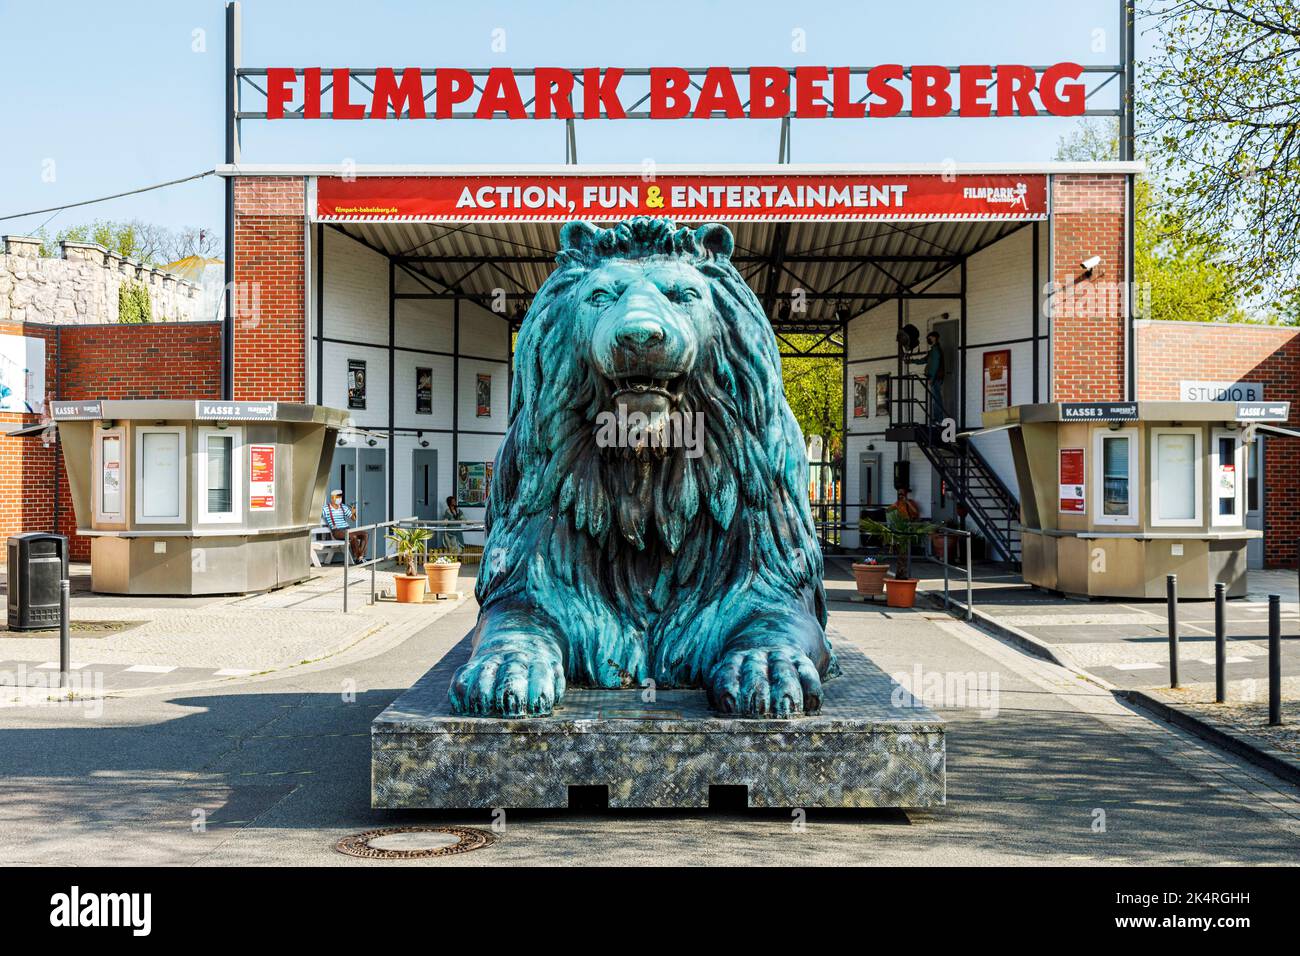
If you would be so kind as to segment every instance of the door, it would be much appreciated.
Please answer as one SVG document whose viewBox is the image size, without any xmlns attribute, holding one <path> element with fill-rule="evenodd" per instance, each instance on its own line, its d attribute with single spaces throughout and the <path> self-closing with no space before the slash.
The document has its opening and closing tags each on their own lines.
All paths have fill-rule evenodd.
<svg viewBox="0 0 1300 956">
<path fill-rule="evenodd" d="M 1247 486 L 1246 528 L 1251 529 L 1264 530 L 1264 507 L 1263 490 L 1266 486 L 1264 482 L 1265 438 L 1259 436 L 1255 441 L 1248 444 L 1246 452 Z M 1264 565 L 1264 540 L 1260 538 L 1247 541 L 1247 569 L 1262 569 Z"/>
<path fill-rule="evenodd" d="M 386 471 L 387 451 L 377 448 L 362 448 L 357 450 L 357 485 L 356 502 L 358 525 L 368 525 L 386 520 L 386 508 L 387 476 Z"/>
<path fill-rule="evenodd" d="M 960 321 L 951 319 L 945 319 L 932 322 L 931 331 L 939 332 L 940 344 L 944 361 L 944 376 L 942 390 L 944 417 L 951 417 L 961 426 L 963 422 L 961 392 L 962 367 L 960 353 Z"/>
<path fill-rule="evenodd" d="M 879 452 L 860 453 L 859 460 L 859 489 L 857 502 L 861 507 L 882 505 L 880 496 L 881 492 L 880 476 L 881 456 Z"/>
<path fill-rule="evenodd" d="M 437 486 L 437 449 L 416 449 L 413 453 L 413 470 L 412 483 L 413 493 L 412 514 L 419 519 L 434 520 L 439 517 L 439 498 Z"/>
</svg>

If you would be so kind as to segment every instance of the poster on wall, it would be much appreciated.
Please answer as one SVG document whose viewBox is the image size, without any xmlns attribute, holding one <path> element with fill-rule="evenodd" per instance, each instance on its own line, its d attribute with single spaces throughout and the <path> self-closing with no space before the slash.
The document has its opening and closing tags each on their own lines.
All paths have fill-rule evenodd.
<svg viewBox="0 0 1300 956">
<path fill-rule="evenodd" d="M 249 506 L 252 511 L 275 510 L 275 446 L 263 444 L 250 444 L 249 487 Z"/>
<path fill-rule="evenodd" d="M 986 351 L 983 355 L 983 411 L 1008 408 L 1010 401 L 1011 377 L 1010 379 L 1011 351 L 1007 350 Z"/>
<path fill-rule="evenodd" d="M 348 408 L 355 410 L 364 410 L 366 406 L 366 362 L 362 360 L 348 359 L 347 392 Z"/>
<path fill-rule="evenodd" d="M 1218 478 L 1216 484 L 1216 497 L 1222 499 L 1234 499 L 1237 495 L 1237 477 L 1235 463 L 1231 460 L 1220 463 L 1218 470 Z"/>
<path fill-rule="evenodd" d="M 493 474 L 493 462 L 460 462 L 457 469 L 457 502 L 459 506 L 481 507 L 486 504 Z"/>
<path fill-rule="evenodd" d="M 114 436 L 103 438 L 101 444 L 101 454 L 102 472 L 100 512 L 106 515 L 119 515 L 121 511 L 121 438 Z"/>
<path fill-rule="evenodd" d="M 869 375 L 860 375 L 853 378 L 853 418 L 858 419 L 866 418 L 868 414 L 869 380 Z"/>
<path fill-rule="evenodd" d="M 415 413 L 420 414 L 432 414 L 432 369 L 427 367 L 416 367 L 415 400 Z"/>
<path fill-rule="evenodd" d="M 45 344 L 43 339 L 18 335 L 0 334 L 0 412 L 43 414 L 45 410 Z"/>
<path fill-rule="evenodd" d="M 485 418 L 491 417 L 491 389 L 492 375 L 478 372 L 476 380 L 476 417 Z"/>
<path fill-rule="evenodd" d="M 1083 514 L 1086 510 L 1085 497 L 1084 448 L 1061 448 L 1059 452 L 1059 513 Z"/>
<path fill-rule="evenodd" d="M 876 375 L 875 401 L 875 416 L 888 418 L 889 413 L 888 404 L 890 376 L 884 373 Z"/>
</svg>

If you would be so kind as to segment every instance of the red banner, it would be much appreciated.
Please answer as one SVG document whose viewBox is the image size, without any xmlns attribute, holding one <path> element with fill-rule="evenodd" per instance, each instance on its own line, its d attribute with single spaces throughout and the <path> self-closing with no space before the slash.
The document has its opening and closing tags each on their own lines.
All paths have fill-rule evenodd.
<svg viewBox="0 0 1300 956">
<path fill-rule="evenodd" d="M 638 216 L 665 216 L 684 221 L 842 221 L 1027 220 L 1047 218 L 1048 209 L 1046 175 L 768 175 L 614 176 L 561 175 L 358 177 L 323 177 L 317 180 L 317 218 L 323 221 L 415 221 L 436 222 L 617 220 Z"/>
</svg>

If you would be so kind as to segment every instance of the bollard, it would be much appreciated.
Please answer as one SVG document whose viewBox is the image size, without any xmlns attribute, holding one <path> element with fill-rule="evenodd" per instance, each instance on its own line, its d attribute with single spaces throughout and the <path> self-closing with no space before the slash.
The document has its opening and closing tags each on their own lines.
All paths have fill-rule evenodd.
<svg viewBox="0 0 1300 956">
<path fill-rule="evenodd" d="M 1279 726 L 1281 722 L 1281 634 L 1280 595 L 1272 594 L 1268 596 L 1269 638 L 1268 680 L 1269 704 L 1269 726 Z"/>
<path fill-rule="evenodd" d="M 60 583 L 60 625 L 59 648 L 60 660 L 59 687 L 67 689 L 70 685 L 70 580 L 64 578 Z"/>
<path fill-rule="evenodd" d="M 346 615 L 348 611 L 348 591 L 350 548 L 351 535 L 345 532 L 344 545 L 344 565 L 343 588 L 343 611 Z"/>
<path fill-rule="evenodd" d="M 1177 575 L 1170 573 L 1167 577 L 1167 602 L 1169 653 L 1170 685 L 1171 689 L 1177 689 L 1179 685 L 1178 666 L 1179 662 L 1177 612 Z"/>
<path fill-rule="evenodd" d="M 1226 583 L 1215 583 L 1215 663 L 1216 703 L 1224 703 L 1226 699 Z"/>
</svg>

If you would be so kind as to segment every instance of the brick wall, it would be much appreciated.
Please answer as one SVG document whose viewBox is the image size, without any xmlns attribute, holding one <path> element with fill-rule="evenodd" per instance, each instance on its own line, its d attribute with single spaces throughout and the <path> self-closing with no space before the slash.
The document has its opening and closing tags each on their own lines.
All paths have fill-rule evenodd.
<svg viewBox="0 0 1300 956">
<path fill-rule="evenodd" d="M 1052 298 L 1052 399 L 1058 401 L 1083 400 L 1090 401 L 1123 400 L 1125 396 L 1125 311 L 1123 295 L 1125 255 L 1124 222 L 1126 176 L 1071 174 L 1052 176 L 1052 196 L 1054 251 L 1050 274 L 1055 287 Z M 1101 265 L 1086 278 L 1079 263 L 1093 256 L 1101 256 Z"/>
<path fill-rule="evenodd" d="M 0 332 L 43 338 L 46 352 L 46 398 L 73 400 L 116 399 L 195 399 L 220 397 L 221 367 L 221 323 L 56 326 L 0 323 Z M 58 531 L 73 536 L 77 525 L 57 445 L 36 437 L 18 438 L 0 435 L 0 539 L 20 531 L 52 529 L 58 508 Z M 0 413 L 0 432 L 41 421 L 41 416 Z M 89 539 L 74 537 L 69 547 L 74 560 L 89 558 Z"/>
<path fill-rule="evenodd" d="M 1292 405 L 1288 427 L 1300 429 L 1300 328 L 1202 323 L 1141 321 L 1136 324 L 1137 382 L 1139 400 L 1179 400 L 1181 381 L 1247 381 L 1263 383 L 1265 399 L 1290 401 Z M 1300 536 L 1300 439 L 1278 438 L 1265 442 L 1265 563 L 1270 566 L 1295 566 L 1296 539 Z"/>
<path fill-rule="evenodd" d="M 304 180 L 284 177 L 242 177 L 235 179 L 234 282 L 233 292 L 235 321 L 233 369 L 234 399 L 305 401 L 304 230 Z"/>
</svg>

